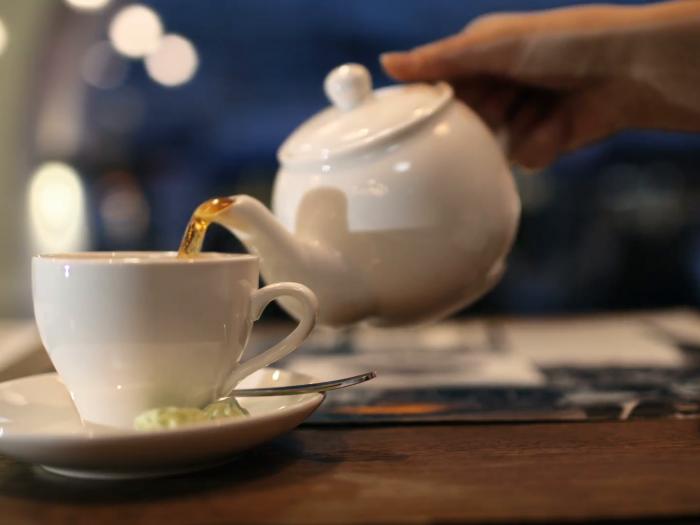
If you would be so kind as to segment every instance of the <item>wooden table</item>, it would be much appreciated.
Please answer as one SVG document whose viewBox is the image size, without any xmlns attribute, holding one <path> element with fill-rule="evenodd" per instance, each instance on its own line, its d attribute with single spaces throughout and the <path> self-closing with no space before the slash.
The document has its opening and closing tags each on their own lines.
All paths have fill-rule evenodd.
<svg viewBox="0 0 700 525">
<path fill-rule="evenodd" d="M 496 425 L 437 425 L 377 427 L 303 427 L 213 470 L 167 479 L 125 482 L 101 482 L 64 479 L 0 456 L 0 524 L 7 525 L 18 523 L 113 524 L 169 523 L 417 523 L 521 520 L 550 521 L 625 518 L 687 518 L 700 517 L 700 420 L 639 420 L 626 422 Z"/>
</svg>

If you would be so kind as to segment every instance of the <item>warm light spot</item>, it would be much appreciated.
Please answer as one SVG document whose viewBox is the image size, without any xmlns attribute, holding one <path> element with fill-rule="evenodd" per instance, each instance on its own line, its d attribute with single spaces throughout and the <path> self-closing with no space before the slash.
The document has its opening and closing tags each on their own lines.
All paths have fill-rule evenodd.
<svg viewBox="0 0 700 525">
<path fill-rule="evenodd" d="M 420 415 L 437 414 L 445 411 L 450 408 L 447 405 L 434 403 L 416 403 L 414 404 L 380 405 L 372 406 L 347 406 L 338 408 L 337 412 L 342 414 L 363 415 L 384 415 L 382 416 L 391 415 L 399 416 L 414 415 Z"/>
<path fill-rule="evenodd" d="M 193 44 L 187 39 L 177 34 L 171 34 L 163 37 L 157 50 L 146 57 L 145 62 L 146 69 L 150 77 L 155 81 L 165 86 L 172 87 L 187 83 L 194 75 L 198 66 L 198 56 Z"/>
<path fill-rule="evenodd" d="M 65 0 L 68 5 L 78 10 L 89 11 L 95 11 L 103 8 L 109 4 L 110 0 Z"/>
<path fill-rule="evenodd" d="M 134 58 L 143 57 L 159 48 L 163 32 L 162 22 L 156 12 L 150 8 L 139 4 L 135 4 L 126 7 L 119 11 L 112 20 L 109 27 L 109 38 L 114 48 L 123 55 Z"/>
<path fill-rule="evenodd" d="M 409 171 L 411 167 L 411 163 L 408 161 L 402 161 L 395 164 L 394 165 L 394 170 L 398 172 L 405 172 Z"/>
<path fill-rule="evenodd" d="M 445 122 L 442 122 L 434 127 L 433 131 L 436 135 L 441 136 L 445 136 L 449 134 L 451 130 L 449 123 Z"/>
<path fill-rule="evenodd" d="M 31 231 L 35 247 L 39 252 L 60 251 L 71 251 L 83 249 L 87 236 L 85 218 L 85 200 L 84 191 L 78 173 L 69 165 L 58 162 L 49 162 L 40 166 L 34 173 L 29 184 L 28 201 Z"/>
<path fill-rule="evenodd" d="M 0 54 L 1 56 L 7 46 L 8 38 L 8 34 L 2 19 L 0 19 Z"/>
<path fill-rule="evenodd" d="M 382 197 L 388 192 L 389 188 L 384 184 L 374 179 L 369 179 L 354 187 L 354 191 L 361 195 L 371 195 L 377 197 Z"/>
<path fill-rule="evenodd" d="M 137 242 L 146 234 L 150 220 L 150 209 L 143 193 L 136 184 L 117 184 L 106 192 L 99 207 L 99 211 L 106 237 L 113 243 L 130 243 Z"/>
<path fill-rule="evenodd" d="M 431 112 L 431 108 L 427 107 L 418 107 L 413 110 L 413 114 L 415 118 L 420 118 L 430 113 Z"/>
<path fill-rule="evenodd" d="M 272 379 L 274 381 L 278 381 L 280 377 L 280 370 L 276 370 L 273 372 Z"/>
<path fill-rule="evenodd" d="M 341 136 L 341 141 L 352 141 L 360 139 L 366 137 L 369 133 L 369 128 L 359 128 L 361 129 L 354 130 L 345 134 Z"/>
</svg>

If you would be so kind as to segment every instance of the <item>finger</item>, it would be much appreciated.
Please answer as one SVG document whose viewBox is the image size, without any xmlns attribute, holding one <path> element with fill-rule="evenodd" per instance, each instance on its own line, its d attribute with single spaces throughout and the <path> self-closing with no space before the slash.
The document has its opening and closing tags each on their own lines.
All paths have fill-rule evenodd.
<svg viewBox="0 0 700 525">
<path fill-rule="evenodd" d="M 511 150 L 511 158 L 515 163 L 531 169 L 544 168 L 553 162 L 563 151 L 563 147 L 566 140 L 568 124 L 566 114 L 556 111 L 547 118 L 535 125 L 526 136 L 521 137 L 519 144 Z"/>
<path fill-rule="evenodd" d="M 500 85 L 502 86 L 493 87 L 473 108 L 481 117 L 491 129 L 497 129 L 501 127 L 506 123 L 514 105 L 522 95 L 521 91 L 518 87 L 511 85 Z"/>
<path fill-rule="evenodd" d="M 542 123 L 551 116 L 556 106 L 556 95 L 552 93 L 544 92 L 540 90 L 524 89 L 523 93 L 513 106 L 507 117 L 507 127 L 509 134 L 511 151 L 517 151 L 521 143 L 525 141 L 537 126 Z"/>
<path fill-rule="evenodd" d="M 517 101 L 521 98 L 522 86 L 506 80 L 485 76 L 480 76 L 473 78 L 453 82 L 455 96 L 475 111 L 488 125 L 494 129 L 503 125 L 507 119 Z"/>
<path fill-rule="evenodd" d="M 626 127 L 629 116 L 625 114 L 625 102 L 620 100 L 620 94 L 610 90 L 606 83 L 588 88 L 571 94 L 562 101 L 560 112 L 564 113 L 569 123 L 569 128 L 562 147 L 564 151 L 572 151 L 608 137 Z M 601 101 L 608 101 L 608 104 L 601 104 Z M 612 102 L 617 99 L 617 103 Z"/>
<path fill-rule="evenodd" d="M 452 85 L 454 91 L 455 97 L 461 100 L 467 105 L 471 107 L 475 107 L 490 93 L 493 88 L 493 82 L 485 78 L 475 78 L 464 81 L 453 82 Z"/>
<path fill-rule="evenodd" d="M 577 70 L 576 55 L 585 56 L 591 45 L 601 41 L 595 30 L 622 23 L 629 17 L 628 10 L 603 6 L 583 6 L 578 8 L 557 9 L 531 13 L 517 13 L 489 15 L 475 19 L 461 33 L 427 44 L 406 52 L 385 53 L 381 58 L 382 65 L 390 76 L 403 81 L 429 81 L 467 77 L 482 74 L 527 79 L 536 86 L 544 82 L 553 87 L 570 84 Z M 532 47 L 539 43 L 544 49 L 534 52 Z M 574 55 L 566 49 L 576 48 Z"/>
<path fill-rule="evenodd" d="M 422 46 L 410 51 L 383 53 L 380 57 L 380 61 L 387 74 L 400 81 L 431 81 L 455 78 L 463 75 L 464 66 L 460 63 L 463 56 L 462 42 L 463 36 L 459 34 Z"/>
<path fill-rule="evenodd" d="M 504 37 L 499 33 L 495 36 L 479 31 L 467 31 L 417 48 L 411 51 L 385 53 L 380 56 L 381 63 L 387 73 L 399 81 L 433 81 L 443 79 L 463 78 L 480 74 L 505 75 L 511 70 L 511 66 L 520 48 L 520 39 L 516 37 Z"/>
<path fill-rule="evenodd" d="M 559 155 L 573 151 L 608 137 L 626 127 L 624 117 L 619 110 L 608 105 L 602 106 L 600 101 L 613 99 L 604 85 L 599 88 L 594 87 L 564 96 L 558 101 L 549 114 L 542 121 L 535 124 L 530 131 L 520 133 L 517 142 L 511 151 L 511 158 L 517 163 L 529 168 L 541 168 L 553 162 Z"/>
</svg>

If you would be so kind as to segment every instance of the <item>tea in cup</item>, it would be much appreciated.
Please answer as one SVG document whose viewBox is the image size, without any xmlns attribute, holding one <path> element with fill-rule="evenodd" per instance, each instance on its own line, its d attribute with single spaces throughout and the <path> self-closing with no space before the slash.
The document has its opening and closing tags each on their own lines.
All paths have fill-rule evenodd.
<svg viewBox="0 0 700 525">
<path fill-rule="evenodd" d="M 144 411 L 163 406 L 201 407 L 225 394 L 247 375 L 280 359 L 297 348 L 313 329 L 317 314 L 317 300 L 312 291 L 298 283 L 277 283 L 258 289 L 259 265 L 256 255 L 202 253 L 189 257 L 178 257 L 177 252 L 86 252 L 36 256 L 32 262 L 32 280 L 34 311 L 41 338 L 54 365 L 69 391 L 82 418 L 92 423 L 131 428 L 135 417 Z M 283 296 L 296 300 L 300 306 L 299 324 L 286 338 L 260 355 L 241 361 L 253 325 L 269 302 Z"/>
</svg>

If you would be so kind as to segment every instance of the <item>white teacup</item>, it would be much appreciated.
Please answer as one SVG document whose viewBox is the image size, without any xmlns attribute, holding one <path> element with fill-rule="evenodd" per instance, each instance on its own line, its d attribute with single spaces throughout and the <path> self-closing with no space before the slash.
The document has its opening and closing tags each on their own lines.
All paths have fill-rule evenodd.
<svg viewBox="0 0 700 525">
<path fill-rule="evenodd" d="M 297 348 L 313 329 L 317 314 L 317 300 L 312 291 L 298 283 L 277 283 L 258 290 L 259 266 L 256 256 L 206 253 L 193 258 L 178 258 L 175 252 L 88 252 L 82 253 L 38 256 L 31 261 L 34 311 L 41 337 L 53 363 L 70 392 L 82 418 L 90 422 L 121 427 L 132 427 L 134 416 L 148 409 L 163 406 L 202 406 L 222 395 L 245 376 L 285 356 Z M 253 324 L 267 304 L 280 296 L 288 296 L 300 302 L 300 322 L 285 339 L 260 355 L 240 363 Z"/>
</svg>

